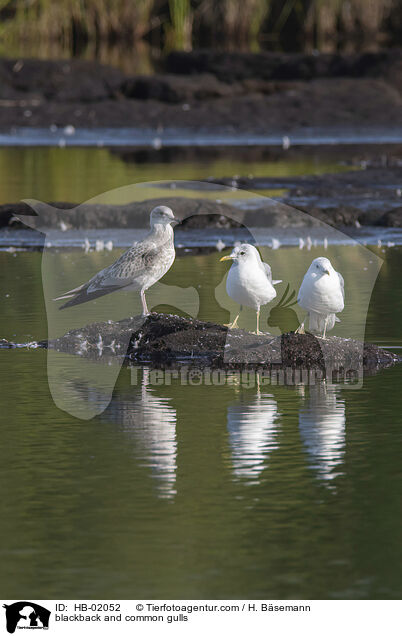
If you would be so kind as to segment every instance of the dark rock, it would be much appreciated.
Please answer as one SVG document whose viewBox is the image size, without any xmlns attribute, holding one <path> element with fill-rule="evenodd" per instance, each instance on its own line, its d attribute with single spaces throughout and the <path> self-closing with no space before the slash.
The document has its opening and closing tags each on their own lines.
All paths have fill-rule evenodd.
<svg viewBox="0 0 402 636">
<path fill-rule="evenodd" d="M 7 349 L 16 348 L 16 347 L 15 343 L 12 342 L 5 339 L 0 339 L 0 349 Z"/>
<path fill-rule="evenodd" d="M 110 359 L 112 349 L 120 358 L 124 355 L 129 362 L 144 363 L 166 366 L 186 363 L 200 367 L 257 368 L 292 368 L 338 372 L 365 370 L 374 371 L 400 361 L 399 357 L 372 344 L 363 344 L 355 340 L 333 337 L 323 340 L 310 335 L 290 333 L 281 336 L 257 335 L 241 330 L 229 330 L 221 325 L 170 315 L 153 313 L 145 319 L 139 316 L 117 322 L 97 323 L 68 332 L 60 338 L 40 344 L 62 352 L 81 355 L 95 359 L 103 358 Z M 102 341 L 102 352 L 99 351 L 100 336 Z"/>
<path fill-rule="evenodd" d="M 393 227 L 402 228 L 402 206 L 397 208 L 390 210 L 381 216 L 378 222 L 378 225 L 389 227 Z"/>
<path fill-rule="evenodd" d="M 218 81 L 215 76 L 208 74 L 202 74 L 195 76 L 155 75 L 151 76 L 140 76 L 129 78 L 123 82 L 121 89 L 124 96 L 133 99 L 152 99 L 169 103 L 181 103 L 196 100 L 208 99 L 236 94 L 235 88 L 231 89 L 228 85 Z"/>
<path fill-rule="evenodd" d="M 212 73 L 225 82 L 254 78 L 269 80 L 308 80 L 332 77 L 375 77 L 394 76 L 394 83 L 400 83 L 402 52 L 399 48 L 381 51 L 346 55 L 338 53 L 323 53 L 316 55 L 302 53 L 298 54 L 288 54 L 268 52 L 254 53 L 230 51 L 204 50 L 196 50 L 188 52 L 176 51 L 169 54 L 165 61 L 166 70 L 170 73 L 184 74 L 205 73 Z"/>
<path fill-rule="evenodd" d="M 60 102 L 90 102 L 102 100 L 109 98 L 118 90 L 124 78 L 123 73 L 117 69 L 96 63 L 82 60 L 47 60 L 25 59 L 2 59 L 0 63 L 0 77 L 3 83 L 11 89 L 13 94 L 17 94 L 21 96 L 25 94 L 40 95 L 49 100 L 54 100 Z"/>
</svg>

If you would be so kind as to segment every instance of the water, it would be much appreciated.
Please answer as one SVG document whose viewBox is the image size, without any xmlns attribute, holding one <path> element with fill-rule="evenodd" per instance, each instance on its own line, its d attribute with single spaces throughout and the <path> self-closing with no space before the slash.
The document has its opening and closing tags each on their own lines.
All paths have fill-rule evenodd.
<svg viewBox="0 0 402 636">
<path fill-rule="evenodd" d="M 259 385 L 230 379 L 221 386 L 207 385 L 195 377 L 185 385 L 176 380 L 158 386 L 149 368 L 122 369 L 110 404 L 102 414 L 89 421 L 80 421 L 57 409 L 49 394 L 45 350 L 0 350 L 1 417 L 1 492 L 3 595 L 12 598 L 29 597 L 33 588 L 39 598 L 110 598 L 111 589 L 115 598 L 401 598 L 401 469 L 402 433 L 400 424 L 402 365 L 365 378 L 362 390 L 351 390 L 341 385 L 302 387 Z M 47 337 L 47 323 L 42 287 L 39 252 L 4 253 L 0 251 L 0 336 L 19 342 Z M 401 348 L 402 301 L 400 275 L 402 248 L 373 249 L 384 261 L 371 298 L 366 330 L 366 340 Z M 200 254 L 190 252 L 180 257 L 164 282 L 184 286 L 197 279 L 200 298 L 200 318 L 224 322 L 229 316 L 212 295 L 223 274 L 218 252 Z M 105 259 L 113 260 L 118 252 L 84 254 L 83 249 L 56 253 L 67 277 L 98 268 Z M 286 276 L 317 253 L 283 247 L 270 253 Z M 330 258 L 354 259 L 352 246 L 329 246 Z M 122 293 L 116 313 L 133 311 L 133 297 Z M 336 333 L 341 334 L 351 322 L 346 309 Z M 89 308 L 92 319 L 101 318 L 106 305 Z M 349 292 L 349 307 L 358 301 L 358 287 Z M 60 329 L 72 325 L 66 311 Z M 60 365 L 68 364 L 69 356 L 60 356 Z"/>
<path fill-rule="evenodd" d="M 275 135 L 244 133 L 234 130 L 232 125 L 226 130 L 218 132 L 214 129 L 206 129 L 199 133 L 183 129 L 167 128 L 163 130 L 138 128 L 109 128 L 83 129 L 67 126 L 54 129 L 23 126 L 0 133 L 0 146 L 58 146 L 62 148 L 68 146 L 107 147 L 142 147 L 159 149 L 163 147 L 203 147 L 226 146 L 230 147 L 245 146 L 273 146 L 288 147 L 292 145 L 322 146 L 327 145 L 386 144 L 402 144 L 402 129 L 396 126 L 391 129 L 380 127 L 376 129 L 372 127 L 322 129 L 316 128 L 284 129 Z"/>
<path fill-rule="evenodd" d="M 190 158 L 176 150 L 169 154 L 167 162 L 163 153 L 152 154 L 152 161 L 146 162 L 140 151 L 133 161 L 122 161 L 120 156 L 105 148 L 77 148 L 35 147 L 0 147 L 0 203 L 15 202 L 25 198 L 34 198 L 45 201 L 63 201 L 80 203 L 109 190 L 134 183 L 167 180 L 196 180 L 214 176 L 220 177 L 236 174 L 252 174 L 256 176 L 286 176 L 344 171 L 351 168 L 332 155 L 329 151 L 301 153 L 290 158 L 285 152 L 282 156 L 267 154 L 266 158 L 255 158 L 254 151 L 227 149 L 224 154 L 216 152 L 216 156 L 192 154 Z M 192 196 L 191 191 L 187 191 L 185 196 Z M 199 197 L 199 191 L 192 194 Z"/>
</svg>

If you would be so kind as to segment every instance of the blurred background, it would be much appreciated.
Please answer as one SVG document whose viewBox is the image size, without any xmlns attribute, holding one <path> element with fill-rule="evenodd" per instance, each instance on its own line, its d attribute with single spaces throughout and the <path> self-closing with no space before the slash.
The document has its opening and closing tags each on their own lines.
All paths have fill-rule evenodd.
<svg viewBox="0 0 402 636">
<path fill-rule="evenodd" d="M 0 0 L 0 55 L 48 58 L 62 58 L 78 57 L 118 65 L 126 71 L 150 72 L 164 52 L 174 49 L 211 48 L 293 52 L 298 51 L 353 52 L 394 46 L 400 44 L 402 31 L 402 0 L 68 0 Z"/>
</svg>

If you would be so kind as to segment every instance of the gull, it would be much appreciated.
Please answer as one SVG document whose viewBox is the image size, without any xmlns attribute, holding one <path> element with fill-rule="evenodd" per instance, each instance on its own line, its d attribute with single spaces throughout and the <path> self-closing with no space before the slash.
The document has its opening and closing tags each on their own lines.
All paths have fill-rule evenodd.
<svg viewBox="0 0 402 636">
<path fill-rule="evenodd" d="M 335 314 L 344 310 L 344 280 L 341 274 L 334 269 L 329 259 L 325 257 L 319 257 L 314 259 L 305 275 L 300 288 L 298 296 L 298 304 L 308 312 L 309 318 L 309 326 L 312 331 L 321 332 L 324 340 L 326 337 L 326 332 L 334 327 L 335 323 L 340 321 Z M 304 333 L 304 321 L 296 331 L 299 333 Z"/>
<path fill-rule="evenodd" d="M 233 263 L 229 271 L 226 283 L 226 288 L 228 295 L 240 305 L 240 312 L 243 305 L 253 308 L 257 313 L 256 334 L 260 335 L 259 326 L 260 307 L 272 301 L 277 295 L 273 286 L 283 281 L 277 280 L 272 280 L 272 276 L 271 267 L 266 263 L 262 262 L 259 252 L 254 246 L 245 243 L 235 247 L 231 254 L 221 258 L 220 261 L 233 260 Z M 240 314 L 239 312 L 233 322 L 227 326 L 230 328 L 235 328 Z"/>
<path fill-rule="evenodd" d="M 145 316 L 149 314 L 145 296 L 145 291 L 162 278 L 172 265 L 175 259 L 174 234 L 171 223 L 179 223 L 170 208 L 165 206 L 158 206 L 151 211 L 150 218 L 151 229 L 143 241 L 136 243 L 129 249 L 121 255 L 119 259 L 109 266 L 96 274 L 87 282 L 65 293 L 54 300 L 72 299 L 59 308 L 62 309 L 87 302 L 96 298 L 121 289 L 140 291 L 142 306 L 142 315 Z"/>
</svg>

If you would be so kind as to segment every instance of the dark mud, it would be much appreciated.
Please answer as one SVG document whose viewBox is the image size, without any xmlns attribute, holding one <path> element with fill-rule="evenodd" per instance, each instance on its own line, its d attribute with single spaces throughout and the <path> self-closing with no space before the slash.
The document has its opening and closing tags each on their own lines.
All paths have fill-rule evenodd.
<svg viewBox="0 0 402 636">
<path fill-rule="evenodd" d="M 281 336 L 262 335 L 258 336 L 240 329 L 230 330 L 221 325 L 170 315 L 153 313 L 145 319 L 139 316 L 122 320 L 118 322 L 96 323 L 69 332 L 55 340 L 40 342 L 37 346 L 98 360 L 102 359 L 108 361 L 111 357 L 124 358 L 130 363 L 145 363 L 163 367 L 187 364 L 200 368 L 236 368 L 292 369 L 321 370 L 325 376 L 326 369 L 341 374 L 363 370 L 369 373 L 392 365 L 401 359 L 397 356 L 372 344 L 334 337 L 324 340 L 316 338 L 310 334 L 303 335 L 288 333 Z M 2 347 L 13 347 L 12 343 L 2 341 Z"/>
<path fill-rule="evenodd" d="M 102 127 L 143 127 L 155 129 L 170 127 L 198 131 L 206 128 L 241 132 L 288 133 L 302 128 L 349 126 L 383 126 L 389 129 L 401 124 L 402 76 L 402 51 L 397 49 L 357 55 L 326 54 L 312 55 L 225 53 L 210 51 L 171 54 L 166 60 L 161 73 L 151 76 L 127 76 L 117 69 L 86 61 L 48 61 L 29 59 L 4 59 L 0 61 L 0 129 L 18 126 L 72 126 L 85 128 Z"/>
</svg>

